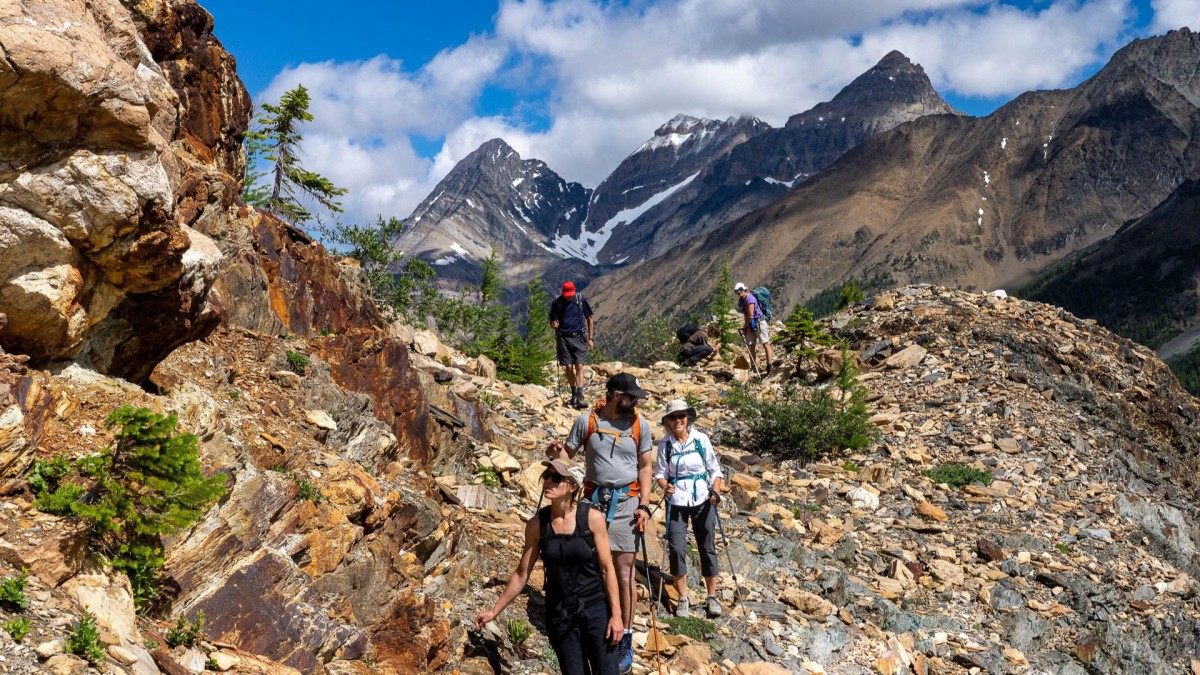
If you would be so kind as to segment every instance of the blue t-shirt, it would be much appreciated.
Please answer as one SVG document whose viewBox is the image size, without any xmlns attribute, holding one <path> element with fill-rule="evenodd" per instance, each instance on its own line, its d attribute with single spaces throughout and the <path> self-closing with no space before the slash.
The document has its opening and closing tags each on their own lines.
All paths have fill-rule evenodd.
<svg viewBox="0 0 1200 675">
<path fill-rule="evenodd" d="M 559 320 L 558 332 L 576 333 L 586 331 L 586 318 L 591 317 L 593 313 L 585 297 L 578 293 L 573 298 L 569 299 L 560 296 L 551 303 L 549 317 L 551 321 Z"/>
</svg>

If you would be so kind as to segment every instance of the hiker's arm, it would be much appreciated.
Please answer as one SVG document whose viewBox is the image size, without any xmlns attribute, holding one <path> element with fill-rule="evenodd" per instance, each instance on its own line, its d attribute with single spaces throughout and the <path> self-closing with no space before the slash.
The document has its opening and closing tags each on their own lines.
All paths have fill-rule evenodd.
<svg viewBox="0 0 1200 675">
<path fill-rule="evenodd" d="M 539 552 L 538 544 L 540 536 L 539 523 L 536 513 L 526 524 L 524 549 L 517 567 L 511 577 L 505 590 L 491 609 L 478 613 L 475 618 L 476 627 L 481 629 L 501 612 L 519 595 L 526 585 L 532 568 L 538 558 Z"/>
<path fill-rule="evenodd" d="M 571 429 L 565 442 L 559 441 L 553 441 L 547 446 L 546 454 L 549 459 L 572 459 L 579 451 L 586 433 L 587 425 L 587 418 L 582 419 L 576 419 L 573 423 Z"/>
<path fill-rule="evenodd" d="M 669 481 L 667 477 L 667 472 L 666 443 L 660 443 L 656 454 L 655 469 L 653 478 L 664 493 L 668 497 L 672 496 L 675 490 L 674 486 Z"/>
<path fill-rule="evenodd" d="M 601 512 L 595 509 L 589 509 L 589 528 L 593 535 L 593 542 L 596 548 L 597 561 L 604 584 L 606 599 L 609 605 L 610 617 L 606 636 L 612 644 L 618 643 L 623 635 L 622 615 L 619 599 L 619 594 L 615 570 L 612 559 L 607 531 L 607 525 Z"/>
<path fill-rule="evenodd" d="M 553 329 L 557 330 L 559 326 L 559 320 L 555 317 L 556 309 L 558 303 L 557 299 L 551 303 L 548 313 L 549 320 L 551 325 Z"/>
<path fill-rule="evenodd" d="M 638 473 L 637 480 L 639 492 L 639 509 L 635 515 L 636 525 L 642 525 L 650 519 L 648 511 L 653 470 L 653 463 L 652 450 L 648 448 L 638 454 Z"/>
<path fill-rule="evenodd" d="M 714 503 L 719 503 L 724 481 L 722 468 L 718 457 L 709 439 L 706 437 L 701 441 L 705 446 L 706 470 L 713 478 L 710 491 L 715 496 Z"/>
<path fill-rule="evenodd" d="M 594 333 L 594 328 L 593 319 L 591 315 L 586 315 L 586 323 L 588 332 L 588 336 L 589 348 L 593 346 L 595 336 Z"/>
</svg>

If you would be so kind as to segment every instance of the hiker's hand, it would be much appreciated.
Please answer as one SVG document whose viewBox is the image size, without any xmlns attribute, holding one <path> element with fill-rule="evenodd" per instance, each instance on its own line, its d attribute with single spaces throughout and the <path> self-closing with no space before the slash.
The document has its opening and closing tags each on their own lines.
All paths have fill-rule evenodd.
<svg viewBox="0 0 1200 675">
<path fill-rule="evenodd" d="M 478 613 L 475 618 L 475 624 L 477 629 L 482 630 L 486 625 L 488 623 L 495 619 L 496 613 L 491 610 L 486 610 Z"/>
<path fill-rule="evenodd" d="M 635 513 L 635 525 L 639 531 L 643 530 L 645 524 L 649 519 L 649 512 L 645 509 L 639 508 Z"/>
<path fill-rule="evenodd" d="M 552 441 L 547 447 L 545 453 L 549 459 L 557 459 L 562 458 L 565 451 L 565 448 L 560 441 Z"/>
<path fill-rule="evenodd" d="M 615 645 L 618 644 L 623 636 L 623 627 L 620 616 L 614 615 L 610 617 L 608 624 L 606 636 L 611 644 Z"/>
<path fill-rule="evenodd" d="M 594 348 L 594 341 L 590 338 L 589 337 L 588 342 L 589 350 Z"/>
<path fill-rule="evenodd" d="M 555 320 L 551 322 L 551 324 L 552 328 L 557 329 L 559 326 L 559 321 Z"/>
<path fill-rule="evenodd" d="M 668 483 L 663 489 L 665 496 L 670 497 L 675 493 L 676 489 L 675 485 Z"/>
<path fill-rule="evenodd" d="M 714 490 L 710 494 L 709 500 L 711 504 L 715 506 L 720 504 L 722 498 L 718 492 Z"/>
</svg>

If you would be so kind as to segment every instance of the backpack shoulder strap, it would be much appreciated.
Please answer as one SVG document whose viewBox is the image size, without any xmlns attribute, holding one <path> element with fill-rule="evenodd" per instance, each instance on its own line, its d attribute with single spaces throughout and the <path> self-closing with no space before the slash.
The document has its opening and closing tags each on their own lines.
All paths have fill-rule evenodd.
<svg viewBox="0 0 1200 675">
<path fill-rule="evenodd" d="M 635 446 L 635 457 L 640 449 L 641 427 L 641 421 L 636 409 L 632 416 L 632 435 Z"/>
<path fill-rule="evenodd" d="M 597 408 L 593 408 L 588 415 L 587 429 L 580 445 L 580 449 L 585 452 L 587 451 L 587 443 L 591 436 L 595 433 L 597 426 Z"/>
</svg>

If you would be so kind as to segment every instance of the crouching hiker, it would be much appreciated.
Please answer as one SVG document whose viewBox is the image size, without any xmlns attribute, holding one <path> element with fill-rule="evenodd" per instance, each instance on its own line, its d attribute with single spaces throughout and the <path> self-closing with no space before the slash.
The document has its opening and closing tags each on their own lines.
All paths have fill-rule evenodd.
<svg viewBox="0 0 1200 675">
<path fill-rule="evenodd" d="M 653 468 L 653 447 L 649 422 L 639 417 L 636 407 L 638 401 L 647 395 L 632 374 L 620 373 L 609 378 L 606 387 L 606 397 L 603 403 L 576 418 L 565 443 L 554 442 L 547 449 L 547 456 L 569 458 L 583 452 L 586 470 L 585 496 L 603 516 L 615 565 L 621 609 L 621 623 L 626 628 L 620 644 L 620 669 L 623 674 L 632 670 L 632 622 L 634 607 L 634 569 L 637 535 L 650 517 L 649 501 Z"/>
<path fill-rule="evenodd" d="M 681 400 L 672 400 L 660 418 L 668 434 L 658 443 L 655 479 L 669 500 L 667 530 L 671 577 L 679 598 L 675 612 L 676 616 L 689 616 L 690 603 L 687 591 L 686 541 L 689 522 L 696 539 L 707 596 L 705 608 L 708 618 L 717 618 L 724 612 L 716 597 L 718 568 L 715 544 L 716 512 L 724 476 L 709 437 L 695 428 L 696 410 Z"/>
<path fill-rule="evenodd" d="M 707 341 L 719 335 L 719 330 L 714 327 L 703 329 L 693 324 L 689 324 L 677 330 L 676 335 L 681 344 L 679 359 L 682 366 L 695 366 L 711 356 L 715 350 Z"/>
<path fill-rule="evenodd" d="M 603 515 L 587 502 L 579 502 L 584 476 L 582 467 L 568 460 L 543 461 L 543 497 L 551 501 L 526 522 L 523 554 L 506 588 L 492 608 L 476 614 L 475 623 L 480 629 L 495 618 L 524 588 L 534 565 L 540 556 L 545 567 L 546 631 L 564 675 L 616 675 L 618 671 L 618 646 L 623 634 L 617 584 Z"/>
</svg>

